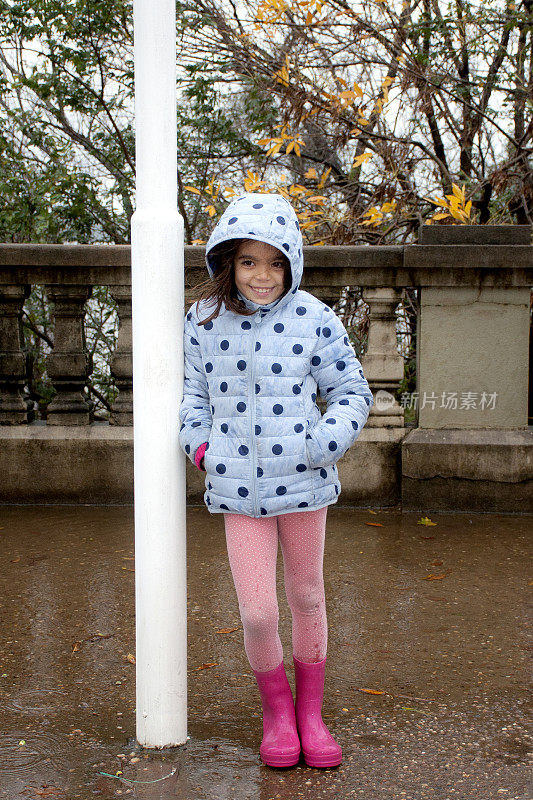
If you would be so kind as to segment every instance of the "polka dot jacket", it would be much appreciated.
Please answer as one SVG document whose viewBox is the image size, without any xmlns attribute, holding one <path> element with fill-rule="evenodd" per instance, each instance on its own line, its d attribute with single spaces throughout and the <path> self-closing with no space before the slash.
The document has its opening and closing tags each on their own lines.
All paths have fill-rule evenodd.
<svg viewBox="0 0 533 800">
<path fill-rule="evenodd" d="M 211 513 L 235 513 L 258 517 L 320 508 L 336 502 L 341 491 L 335 462 L 355 443 L 367 419 L 374 398 L 341 321 L 327 305 L 299 287 L 303 269 L 302 239 L 295 211 L 282 196 L 248 193 L 231 202 L 213 232 L 206 246 L 207 269 L 212 277 L 217 268 L 216 257 L 209 252 L 219 242 L 239 237 L 267 242 L 289 255 L 293 285 L 281 298 L 268 305 L 255 304 L 238 294 L 255 315 L 245 317 L 222 307 L 219 317 L 202 327 L 197 321 L 208 318 L 211 306 L 195 303 L 186 314 L 184 333 L 185 369 L 184 394 L 180 409 L 180 444 L 193 463 L 198 447 L 208 441 L 204 459 L 206 474 L 205 503 Z M 322 416 L 316 402 L 318 393 L 327 400 L 327 410 Z"/>
</svg>

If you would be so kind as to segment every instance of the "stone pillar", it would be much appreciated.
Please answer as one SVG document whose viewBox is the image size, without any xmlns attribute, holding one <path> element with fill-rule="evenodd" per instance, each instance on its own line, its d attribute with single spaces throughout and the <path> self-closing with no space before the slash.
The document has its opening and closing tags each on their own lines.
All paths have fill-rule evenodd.
<svg viewBox="0 0 533 800">
<path fill-rule="evenodd" d="M 131 286 L 113 286 L 110 292 L 118 307 L 119 331 L 115 352 L 111 360 L 111 374 L 119 390 L 119 394 L 112 407 L 110 417 L 110 424 L 119 425 L 133 425 L 133 374 L 132 351 L 132 295 Z"/>
<path fill-rule="evenodd" d="M 26 380 L 25 365 L 25 356 L 22 348 L 24 344 L 22 329 L 22 312 L 24 301 L 30 292 L 30 286 L 12 285 L 1 285 L 0 290 L 0 424 L 19 424 L 28 422 L 27 414 L 32 402 L 27 406 L 22 396 L 22 391 Z"/>
<path fill-rule="evenodd" d="M 531 247 L 531 228 L 527 226 L 424 226 L 420 232 L 420 250 L 413 260 L 426 258 L 431 265 L 453 265 L 453 270 L 431 285 L 421 285 L 417 349 L 418 427 L 409 433 L 402 442 L 402 505 L 404 510 L 456 510 L 531 513 L 533 477 L 533 431 L 527 430 L 530 285 L 518 271 L 513 272 L 513 248 L 517 246 L 523 257 L 523 249 Z M 510 271 L 488 269 L 494 261 L 499 265 L 509 264 Z"/>
<path fill-rule="evenodd" d="M 363 298 L 369 307 L 369 329 L 366 353 L 361 360 L 365 375 L 374 393 L 374 405 L 370 411 L 367 427 L 404 427 L 404 410 L 395 398 L 393 393 L 398 387 L 403 377 L 404 367 L 403 358 L 397 349 L 396 322 L 395 311 L 401 299 L 401 289 L 378 287 L 363 289 Z"/>
<path fill-rule="evenodd" d="M 417 358 L 418 427 L 429 429 L 526 429 L 528 420 L 529 320 L 530 286 L 492 285 L 487 273 L 483 287 L 472 278 L 472 285 L 421 287 Z M 437 246 L 472 244 L 481 245 L 473 261 L 465 261 L 464 267 L 472 269 L 483 264 L 483 245 L 530 244 L 531 230 L 522 230 L 528 226 L 453 226 L 437 227 L 425 226 L 421 231 L 421 244 Z"/>
<path fill-rule="evenodd" d="M 88 425 L 90 408 L 83 393 L 91 367 L 86 350 L 84 327 L 84 306 L 92 291 L 92 286 L 63 286 L 55 285 L 46 287 L 47 297 L 54 305 L 54 348 L 47 360 L 47 371 L 57 393 L 47 408 L 47 425 Z"/>
</svg>

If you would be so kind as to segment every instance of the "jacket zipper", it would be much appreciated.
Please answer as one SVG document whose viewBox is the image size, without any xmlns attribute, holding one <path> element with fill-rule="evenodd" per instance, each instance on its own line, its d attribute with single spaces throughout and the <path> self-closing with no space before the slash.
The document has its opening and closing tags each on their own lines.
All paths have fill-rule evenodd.
<svg viewBox="0 0 533 800">
<path fill-rule="evenodd" d="M 251 450 L 252 472 L 252 493 L 253 513 L 255 517 L 259 517 L 259 507 L 257 495 L 257 457 L 255 439 L 256 397 L 255 393 L 254 370 L 255 348 L 257 337 L 257 327 L 253 328 L 254 333 L 251 337 L 250 370 L 249 396 L 250 398 L 250 438 Z M 256 326 L 260 323 L 257 315 L 254 319 Z"/>
</svg>

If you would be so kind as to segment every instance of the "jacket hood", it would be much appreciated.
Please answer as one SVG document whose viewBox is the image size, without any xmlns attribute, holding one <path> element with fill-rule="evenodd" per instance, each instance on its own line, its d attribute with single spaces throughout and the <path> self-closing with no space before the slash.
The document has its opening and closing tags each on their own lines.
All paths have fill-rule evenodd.
<svg viewBox="0 0 533 800">
<path fill-rule="evenodd" d="M 282 196 L 278 194 L 247 193 L 241 195 L 230 203 L 215 227 L 206 245 L 206 266 L 212 279 L 219 266 L 217 255 L 212 252 L 213 248 L 222 242 L 234 239 L 252 239 L 270 244 L 288 256 L 292 277 L 291 288 L 282 297 L 267 306 L 258 304 L 248 300 L 239 294 L 249 308 L 266 310 L 272 307 L 285 305 L 297 291 L 301 282 L 303 270 L 303 241 L 296 213 L 288 201 Z"/>
</svg>

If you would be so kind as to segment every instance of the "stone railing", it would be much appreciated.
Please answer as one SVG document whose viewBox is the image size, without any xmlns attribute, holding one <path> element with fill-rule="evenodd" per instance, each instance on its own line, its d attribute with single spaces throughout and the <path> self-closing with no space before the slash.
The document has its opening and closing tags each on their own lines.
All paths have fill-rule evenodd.
<svg viewBox="0 0 533 800">
<path fill-rule="evenodd" d="M 397 349 L 396 310 L 406 288 L 418 288 L 417 365 L 418 429 L 431 431 L 470 430 L 528 430 L 530 292 L 533 281 L 531 230 L 528 226 L 489 227 L 485 226 L 424 227 L 418 244 L 402 246 L 305 247 L 304 288 L 334 306 L 345 287 L 359 287 L 368 309 L 368 337 L 362 363 L 376 401 L 363 435 L 372 435 L 400 442 L 405 436 L 404 409 L 393 397 L 403 376 L 403 359 Z M 47 409 L 46 419 L 36 423 L 48 427 L 93 427 L 84 389 L 92 371 L 85 347 L 84 308 L 94 286 L 108 286 L 117 305 L 120 324 L 117 345 L 111 361 L 111 372 L 119 392 L 110 414 L 111 428 L 132 426 L 132 356 L 130 246 L 85 245 L 20 245 L 0 244 L 0 423 L 5 429 L 23 426 L 31 430 L 32 411 L 24 397 L 26 374 L 21 322 L 24 303 L 32 285 L 44 285 L 47 298 L 53 304 L 54 346 L 46 361 L 46 370 L 56 392 Z M 206 279 L 203 247 L 185 247 L 186 289 Z"/>
<path fill-rule="evenodd" d="M 527 425 L 527 346 L 529 333 L 526 310 L 533 273 L 529 227 L 488 228 L 423 228 L 423 243 L 412 246 L 348 247 L 306 247 L 303 288 L 334 306 L 344 286 L 362 287 L 362 296 L 369 309 L 368 343 L 364 357 L 365 371 L 373 391 L 380 395 L 372 414 L 382 426 L 402 426 L 403 410 L 392 397 L 403 375 L 403 360 L 397 349 L 396 312 L 404 287 L 421 287 L 418 369 L 422 427 L 432 427 L 437 417 L 444 425 L 450 423 L 448 410 L 457 415 L 460 392 L 471 394 L 464 418 L 473 417 L 473 385 L 492 397 L 497 389 L 508 391 L 495 393 L 505 405 L 497 427 L 519 427 Z M 32 284 L 44 285 L 49 302 L 53 303 L 54 347 L 46 362 L 47 373 L 57 393 L 47 408 L 47 425 L 89 425 L 89 407 L 83 394 L 90 372 L 84 337 L 84 308 L 94 285 L 107 285 L 118 307 L 120 326 L 116 349 L 111 362 L 111 372 L 120 393 L 111 410 L 111 424 L 132 425 L 132 359 L 130 250 L 129 246 L 0 245 L 0 424 L 19 424 L 28 422 L 28 409 L 22 397 L 25 375 L 21 322 L 23 304 Z M 193 286 L 205 278 L 202 247 L 185 247 L 186 286 Z M 499 325 L 492 315 L 512 314 L 514 299 L 520 298 L 521 318 Z M 431 413 L 444 391 L 447 404 L 438 415 Z M 467 243 L 476 233 L 499 243 Z M 500 332 L 503 342 L 484 340 L 491 330 L 497 339 Z M 495 347 L 501 350 L 497 377 Z M 450 330 L 449 315 L 455 316 L 457 324 Z M 462 235 L 461 245 L 448 242 Z M 490 426 L 492 417 L 486 414 L 484 421 Z M 464 356 L 456 362 L 459 346 Z M 454 343 L 444 339 L 453 332 Z"/>
</svg>

